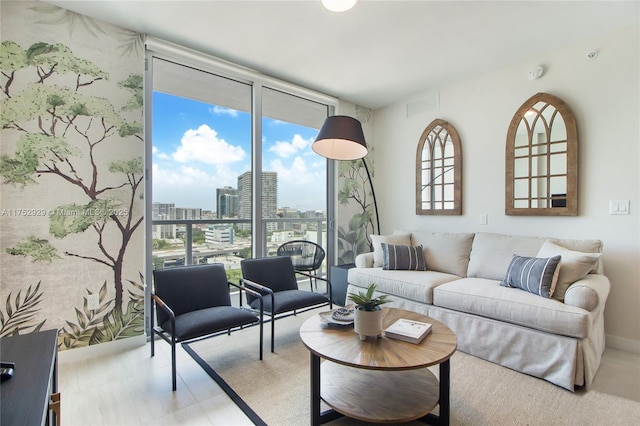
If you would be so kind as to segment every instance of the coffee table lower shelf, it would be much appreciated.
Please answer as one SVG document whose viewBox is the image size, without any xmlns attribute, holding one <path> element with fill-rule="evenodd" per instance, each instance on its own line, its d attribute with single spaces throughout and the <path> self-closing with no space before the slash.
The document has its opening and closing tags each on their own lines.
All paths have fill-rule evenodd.
<svg viewBox="0 0 640 426">
<path fill-rule="evenodd" d="M 439 401 L 440 384 L 434 374 L 427 368 L 407 370 L 382 370 L 360 369 L 341 365 L 329 361 L 321 362 L 320 387 L 320 394 L 323 401 L 335 411 L 349 417 L 368 422 L 385 423 L 405 422 L 420 419 L 426 416 L 435 408 Z"/>
</svg>

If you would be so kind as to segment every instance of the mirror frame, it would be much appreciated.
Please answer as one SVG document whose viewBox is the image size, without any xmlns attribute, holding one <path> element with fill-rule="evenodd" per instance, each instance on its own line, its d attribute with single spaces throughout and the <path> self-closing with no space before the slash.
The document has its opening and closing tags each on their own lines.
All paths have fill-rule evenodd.
<svg viewBox="0 0 640 426">
<path fill-rule="evenodd" d="M 505 215 L 554 216 L 577 216 L 578 212 L 578 133 L 575 118 L 569 106 L 557 97 L 546 93 L 538 93 L 524 102 L 514 115 L 509 126 L 506 141 L 506 161 L 505 166 L 506 172 Z M 566 206 L 550 207 L 532 207 L 518 208 L 514 207 L 514 173 L 516 134 L 521 121 L 525 119 L 525 114 L 539 102 L 543 102 L 554 107 L 563 119 L 566 130 Z M 546 198 L 551 204 L 552 194 L 547 194 Z M 548 169 L 545 178 L 550 179 L 550 173 Z M 529 136 L 529 145 L 532 140 Z M 549 134 L 552 130 L 547 128 Z"/>
<path fill-rule="evenodd" d="M 416 215 L 462 215 L 462 153 L 460 137 L 455 127 L 445 120 L 435 119 L 425 129 L 420 137 L 416 154 Z M 452 145 L 453 151 L 453 199 L 444 201 L 453 203 L 453 208 L 447 209 L 443 208 L 439 209 L 423 209 L 422 190 L 423 186 L 422 177 L 422 155 L 425 145 L 430 146 L 429 137 L 432 132 L 439 127 L 445 131 Z M 431 156 L 430 162 L 441 160 L 443 157 L 435 158 Z"/>
</svg>

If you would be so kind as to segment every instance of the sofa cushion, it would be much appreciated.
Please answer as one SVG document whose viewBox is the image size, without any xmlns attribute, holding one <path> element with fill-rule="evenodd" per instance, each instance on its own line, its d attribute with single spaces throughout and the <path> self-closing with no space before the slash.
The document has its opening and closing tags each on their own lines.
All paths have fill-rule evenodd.
<svg viewBox="0 0 640 426">
<path fill-rule="evenodd" d="M 508 266 L 514 254 L 531 257 L 550 257 L 538 255 L 538 252 L 544 243 L 548 240 L 568 249 L 587 253 L 602 253 L 602 242 L 598 240 L 580 240 L 530 236 L 516 236 L 503 234 L 485 233 L 476 233 L 472 245 L 467 276 L 499 280 L 503 278 L 504 272 Z M 602 261 L 598 261 L 590 272 L 603 273 Z"/>
<path fill-rule="evenodd" d="M 547 258 L 539 258 L 525 257 L 514 255 L 508 268 L 501 285 L 507 287 L 518 288 L 546 298 L 550 297 L 554 290 L 558 279 L 558 265 L 560 261 L 560 256 L 555 256 Z"/>
<path fill-rule="evenodd" d="M 383 264 L 383 255 L 382 250 L 381 243 L 396 245 L 411 245 L 411 239 L 409 233 L 395 233 L 392 235 L 370 235 L 374 251 L 374 267 L 381 267 Z"/>
<path fill-rule="evenodd" d="M 547 238 L 515 236 L 503 234 L 485 233 L 476 233 L 473 242 L 470 255 L 467 277 L 473 277 L 484 278 L 494 280 L 502 280 L 514 254 L 529 257 L 536 257 L 539 249 Z"/>
<path fill-rule="evenodd" d="M 433 289 L 433 304 L 438 306 L 515 324 L 551 333 L 578 338 L 584 338 L 589 336 L 591 316 L 586 310 L 576 307 L 567 305 L 553 298 L 545 298 L 517 289 L 500 286 L 500 281 L 477 278 L 464 278 L 441 285 Z"/>
<path fill-rule="evenodd" d="M 548 238 L 548 240 L 564 248 L 585 253 L 603 253 L 603 244 L 601 240 L 595 240 L 587 239 L 583 240 L 569 239 Z M 603 264 L 601 256 L 589 272 L 594 273 L 603 274 Z"/>
<path fill-rule="evenodd" d="M 422 271 L 426 270 L 422 246 L 393 245 L 384 243 L 381 243 L 383 254 L 383 270 L 409 270 Z"/>
<path fill-rule="evenodd" d="M 539 251 L 538 256 L 543 257 L 559 255 L 561 256 L 558 281 L 553 297 L 562 301 L 569 286 L 576 281 L 585 277 L 596 265 L 601 254 L 599 253 L 586 253 L 568 249 L 547 239 Z"/>
<path fill-rule="evenodd" d="M 371 284 L 376 284 L 376 291 L 408 299 L 414 301 L 428 304 L 432 304 L 433 300 L 433 289 L 439 285 L 455 280 L 460 279 L 458 276 L 434 271 L 416 271 L 384 270 L 381 268 L 351 268 L 348 272 L 348 283 L 365 289 Z"/>
<path fill-rule="evenodd" d="M 469 260 L 472 244 L 474 237 L 474 233 L 455 233 L 435 232 L 411 231 L 411 241 L 413 246 L 422 245 L 424 253 L 427 269 L 457 275 L 461 277 L 466 277 Z"/>
</svg>

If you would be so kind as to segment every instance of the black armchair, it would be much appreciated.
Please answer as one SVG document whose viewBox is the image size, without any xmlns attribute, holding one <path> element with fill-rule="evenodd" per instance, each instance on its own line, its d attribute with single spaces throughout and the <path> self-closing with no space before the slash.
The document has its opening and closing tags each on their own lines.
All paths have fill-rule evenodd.
<svg viewBox="0 0 640 426">
<path fill-rule="evenodd" d="M 271 352 L 274 352 L 274 343 L 275 321 L 276 317 L 281 317 L 298 312 L 328 304 L 332 309 L 331 284 L 327 279 L 317 277 L 327 283 L 327 295 L 311 291 L 301 290 L 298 287 L 296 274 L 309 275 L 295 271 L 290 257 L 264 257 L 266 258 L 246 259 L 241 261 L 242 277 L 240 281 L 243 287 L 247 290 L 251 289 L 260 294 L 258 296 L 248 291 L 246 295 L 249 304 L 254 310 L 263 307 L 263 312 L 271 317 Z"/>
<path fill-rule="evenodd" d="M 150 310 L 151 340 L 151 357 L 155 354 L 155 335 L 159 336 L 171 345 L 172 353 L 172 387 L 176 391 L 176 343 L 203 337 L 212 337 L 223 332 L 229 333 L 234 329 L 257 323 L 260 327 L 259 354 L 261 360 L 263 355 L 263 307 L 260 301 L 256 306 L 257 318 L 255 312 L 231 306 L 230 285 L 259 297 L 260 294 L 251 289 L 244 289 L 240 286 L 228 281 L 223 264 L 208 264 L 160 269 L 153 271 L 155 293 L 151 294 Z M 154 309 L 157 305 L 157 326 L 154 325 Z"/>
<path fill-rule="evenodd" d="M 313 291 L 313 283 L 317 287 L 317 280 L 318 274 L 325 256 L 325 251 L 321 246 L 313 242 L 305 240 L 292 240 L 284 243 L 277 248 L 277 256 L 287 256 L 291 257 L 293 266 L 295 271 L 301 271 L 310 273 L 309 279 L 311 288 Z"/>
</svg>

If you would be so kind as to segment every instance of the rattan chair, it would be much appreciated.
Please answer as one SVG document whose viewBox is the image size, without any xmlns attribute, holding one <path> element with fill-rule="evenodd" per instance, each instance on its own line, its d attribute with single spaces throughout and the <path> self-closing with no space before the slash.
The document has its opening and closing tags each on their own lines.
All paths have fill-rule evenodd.
<svg viewBox="0 0 640 426">
<path fill-rule="evenodd" d="M 308 272 L 311 276 L 309 277 L 311 290 L 313 290 L 314 283 L 317 290 L 317 282 L 318 272 L 321 268 L 325 257 L 325 251 L 321 246 L 313 242 L 304 240 L 291 240 L 280 245 L 277 250 L 277 256 L 287 256 L 291 258 L 293 266 L 296 271 Z"/>
</svg>

